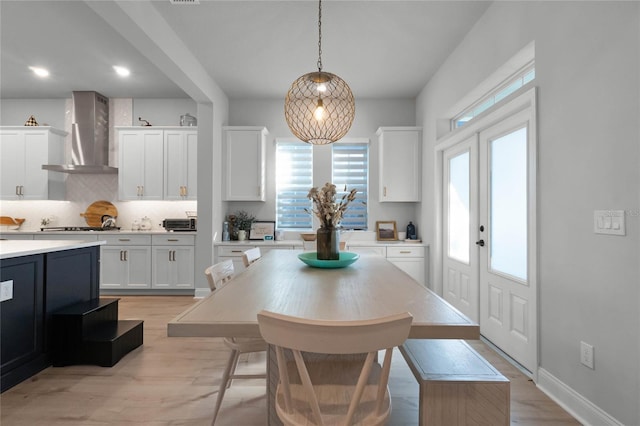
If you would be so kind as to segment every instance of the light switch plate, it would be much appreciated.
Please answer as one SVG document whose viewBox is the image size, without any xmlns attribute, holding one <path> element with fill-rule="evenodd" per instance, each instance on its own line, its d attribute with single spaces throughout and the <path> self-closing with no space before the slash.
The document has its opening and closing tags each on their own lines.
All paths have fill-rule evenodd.
<svg viewBox="0 0 640 426">
<path fill-rule="evenodd" d="M 9 281 L 4 281 L 0 283 L 0 302 L 5 302 L 3 301 L 11 300 L 13 297 L 13 280 L 7 280 Z"/>
<path fill-rule="evenodd" d="M 625 214 L 624 210 L 594 210 L 594 233 L 598 234 L 617 235 L 626 236 L 625 225 Z"/>
</svg>

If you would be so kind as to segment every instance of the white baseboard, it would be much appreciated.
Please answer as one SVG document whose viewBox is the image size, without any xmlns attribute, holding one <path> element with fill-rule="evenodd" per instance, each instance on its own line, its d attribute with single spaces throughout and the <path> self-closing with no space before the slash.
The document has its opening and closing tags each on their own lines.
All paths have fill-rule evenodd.
<svg viewBox="0 0 640 426">
<path fill-rule="evenodd" d="M 208 288 L 196 288 L 195 291 L 194 298 L 203 298 L 210 294 L 211 292 L 212 291 Z"/>
<path fill-rule="evenodd" d="M 622 426 L 624 425 L 564 383 L 543 368 L 539 368 L 537 387 L 559 405 L 585 426 Z"/>
</svg>

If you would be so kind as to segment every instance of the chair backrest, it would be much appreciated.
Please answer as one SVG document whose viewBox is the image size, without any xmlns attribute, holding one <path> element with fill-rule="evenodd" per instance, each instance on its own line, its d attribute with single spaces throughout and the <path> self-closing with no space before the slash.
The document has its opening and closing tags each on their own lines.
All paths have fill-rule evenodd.
<svg viewBox="0 0 640 426">
<path fill-rule="evenodd" d="M 258 315 L 259 328 L 263 338 L 267 343 L 275 345 L 281 385 L 283 389 L 285 407 L 292 407 L 291 392 L 284 351 L 289 348 L 293 353 L 297 369 L 310 405 L 316 424 L 323 424 L 317 397 L 314 392 L 310 377 L 301 352 L 310 352 L 324 354 L 353 354 L 368 353 L 350 402 L 345 424 L 350 424 L 361 398 L 378 351 L 386 349 L 382 370 L 379 377 L 376 403 L 373 411 L 376 415 L 380 414 L 386 393 L 391 362 L 391 355 L 394 347 L 401 345 L 408 337 L 413 317 L 407 312 L 370 320 L 354 321 L 340 321 L 310 320 L 262 310 Z"/>
<path fill-rule="evenodd" d="M 244 251 L 242 257 L 245 267 L 249 267 L 252 263 L 258 260 L 261 256 L 261 252 L 259 247 L 257 247 Z"/>
<path fill-rule="evenodd" d="M 207 278 L 211 291 L 213 291 L 233 278 L 234 274 L 234 270 L 233 261 L 229 259 L 213 265 L 205 269 L 205 274 Z"/>
</svg>

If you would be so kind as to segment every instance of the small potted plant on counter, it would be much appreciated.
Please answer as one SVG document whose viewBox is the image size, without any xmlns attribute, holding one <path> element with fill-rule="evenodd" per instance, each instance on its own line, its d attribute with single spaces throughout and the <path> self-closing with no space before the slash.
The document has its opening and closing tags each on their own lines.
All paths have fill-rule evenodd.
<svg viewBox="0 0 640 426">
<path fill-rule="evenodd" d="M 251 228 L 252 223 L 255 221 L 255 216 L 243 210 L 241 210 L 227 216 L 227 220 L 229 223 L 229 228 L 231 231 L 231 240 L 245 240 Z"/>
</svg>

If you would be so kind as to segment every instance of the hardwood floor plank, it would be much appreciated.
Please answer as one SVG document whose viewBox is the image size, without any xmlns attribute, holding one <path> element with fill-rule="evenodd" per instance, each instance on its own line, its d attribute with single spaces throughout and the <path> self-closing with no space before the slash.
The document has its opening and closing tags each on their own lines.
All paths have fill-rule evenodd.
<svg viewBox="0 0 640 426">
<path fill-rule="evenodd" d="M 0 425 L 5 426 L 113 426 L 202 426 L 210 424 L 220 378 L 229 353 L 220 338 L 167 338 L 167 322 L 196 302 L 193 298 L 185 296 L 122 296 L 119 305 L 119 319 L 144 319 L 144 344 L 127 355 L 113 367 L 83 366 L 51 367 L 0 395 Z M 572 417 L 545 395 L 523 374 L 480 341 L 468 342 L 503 374 L 511 380 L 511 423 L 519 425 L 580 425 Z M 216 426 L 261 426 L 265 424 L 266 402 L 264 380 L 236 380 L 226 392 Z M 414 426 L 418 424 L 418 386 L 400 353 L 396 351 L 394 355 L 389 386 L 392 397 L 392 412 L 389 426 Z M 258 372 L 264 370 L 265 354 L 250 354 L 240 359 L 239 371 Z"/>
</svg>

